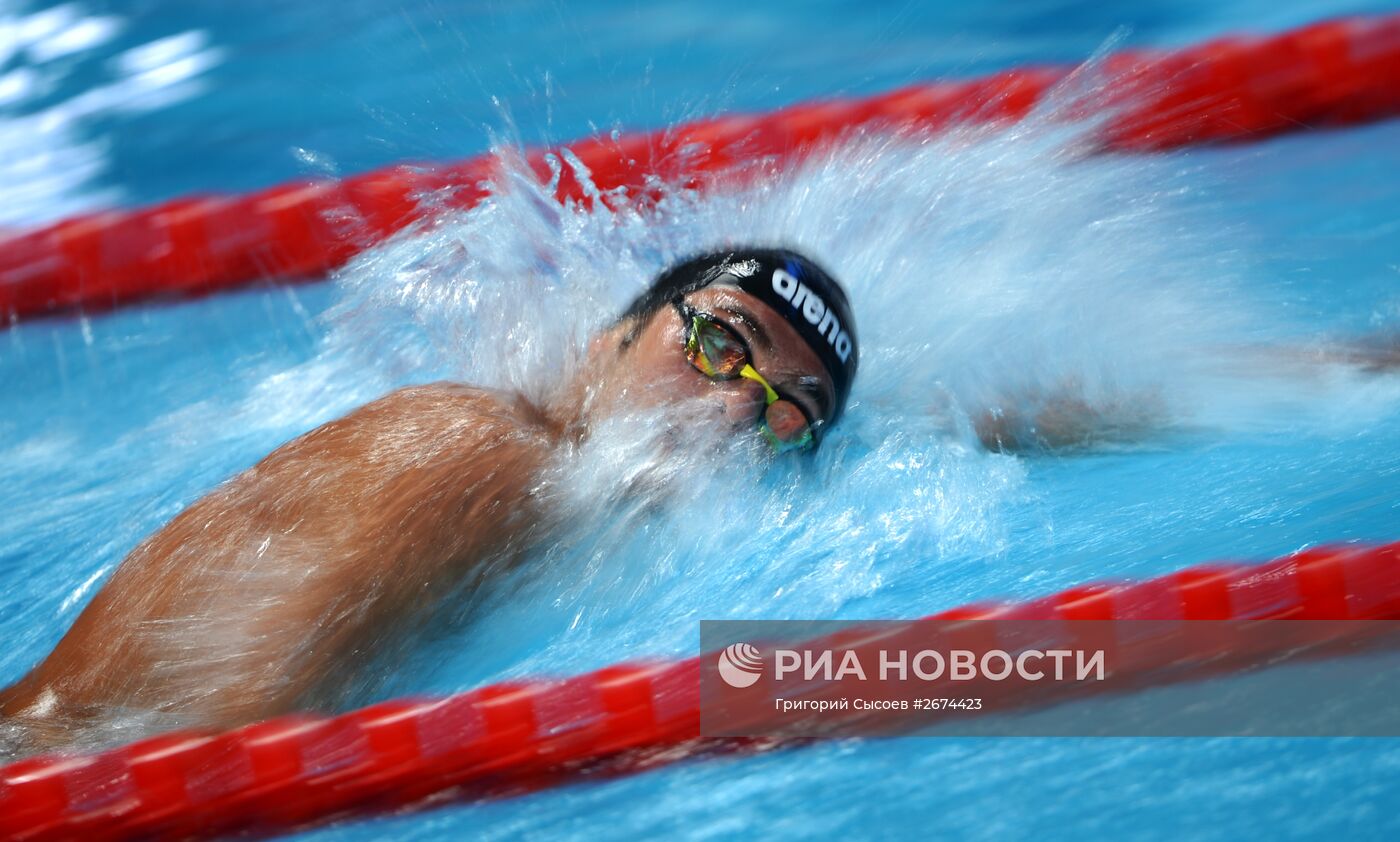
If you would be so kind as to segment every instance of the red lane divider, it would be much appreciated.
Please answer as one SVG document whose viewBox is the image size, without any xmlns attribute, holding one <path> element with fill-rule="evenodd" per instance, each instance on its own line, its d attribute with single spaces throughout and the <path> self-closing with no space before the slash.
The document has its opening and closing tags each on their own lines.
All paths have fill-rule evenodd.
<svg viewBox="0 0 1400 842">
<path fill-rule="evenodd" d="M 394 700 L 336 717 L 289 716 L 217 735 L 182 733 L 160 736 L 96 755 L 28 758 L 0 769 L 0 838 L 11 840 L 169 838 L 253 829 L 264 832 L 285 830 L 347 814 L 402 807 L 453 787 L 469 792 L 516 791 L 549 786 L 589 768 L 615 772 L 673 761 L 700 751 L 731 750 L 746 743 L 700 739 L 700 679 L 702 656 L 673 662 L 619 665 L 567 679 L 508 682 L 444 698 Z M 1198 566 L 1139 583 L 1086 585 L 1020 604 L 985 603 L 947 610 L 928 619 L 1077 620 L 1363 620 L 1400 618 L 1400 544 L 1322 547 L 1262 564 Z M 1161 660 L 1150 656 L 1115 668 L 1146 679 Z"/>
<path fill-rule="evenodd" d="M 245 285 L 261 279 L 281 281 L 318 277 L 438 207 L 470 208 L 480 201 L 496 163 L 486 155 L 455 164 L 422 168 L 395 166 L 342 180 L 293 183 L 242 196 L 193 197 L 143 209 L 97 213 L 0 241 L 0 323 L 62 310 L 100 310 L 158 295 L 185 295 Z M 1400 14 L 1324 22 L 1270 37 L 1227 37 L 1178 51 L 1123 53 L 1104 63 L 1109 82 L 1099 107 L 1115 110 L 1101 137 L 1105 150 L 1163 150 L 1195 143 L 1250 139 L 1313 126 L 1356 123 L 1400 114 Z M 931 131 L 955 122 L 1009 122 L 1025 116 L 1067 69 L 1016 69 L 969 81 L 925 83 L 875 96 L 805 103 L 763 115 L 724 115 L 659 132 L 583 140 L 570 147 L 603 192 L 623 188 L 642 196 L 649 174 L 669 180 L 713 176 L 756 161 L 786 164 L 856 128 Z M 557 188 L 561 200 L 589 200 L 567 167 Z M 548 172 L 544 151 L 528 157 L 541 174 Z"/>
</svg>

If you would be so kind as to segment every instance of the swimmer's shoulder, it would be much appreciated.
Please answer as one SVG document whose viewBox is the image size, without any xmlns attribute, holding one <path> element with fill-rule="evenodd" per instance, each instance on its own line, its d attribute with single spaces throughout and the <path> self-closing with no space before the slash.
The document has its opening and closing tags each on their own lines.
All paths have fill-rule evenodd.
<svg viewBox="0 0 1400 842">
<path fill-rule="evenodd" d="M 354 411 L 347 419 L 353 418 L 356 425 L 388 429 L 399 435 L 420 434 L 451 438 L 530 438 L 548 434 L 546 416 L 535 404 L 516 394 L 480 388 L 457 382 L 442 381 L 400 388 Z"/>
<path fill-rule="evenodd" d="M 373 412 L 402 412 L 482 414 L 491 415 L 499 414 L 503 407 L 503 402 L 497 393 L 462 383 L 447 381 L 440 381 L 432 383 L 402 387 L 379 398 L 363 407 Z"/>
<path fill-rule="evenodd" d="M 322 480 L 335 484 L 375 484 L 385 478 L 429 469 L 469 476 L 472 472 L 532 459 L 549 448 L 552 438 L 511 395 L 455 382 L 440 382 L 401 388 L 382 396 L 283 445 L 241 476 L 245 486 L 266 484 L 275 490 L 290 481 Z"/>
</svg>

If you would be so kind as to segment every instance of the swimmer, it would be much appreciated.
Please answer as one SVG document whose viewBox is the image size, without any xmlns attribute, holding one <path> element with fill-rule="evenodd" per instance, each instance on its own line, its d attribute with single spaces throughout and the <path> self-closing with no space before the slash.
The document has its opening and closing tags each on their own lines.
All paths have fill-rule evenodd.
<svg viewBox="0 0 1400 842">
<path fill-rule="evenodd" d="M 553 452 L 583 440 L 593 426 L 612 413 L 640 408 L 705 413 L 688 421 L 760 438 L 781 455 L 813 450 L 843 414 L 860 355 L 850 305 L 840 285 L 816 263 L 790 250 L 744 248 L 693 258 L 664 271 L 613 324 L 591 340 L 583 367 L 556 405 L 541 405 L 522 396 L 445 383 L 401 389 L 293 440 L 194 503 L 130 553 L 47 658 L 0 696 L 0 725 L 28 751 L 75 746 L 84 732 L 122 718 L 158 717 L 159 727 L 231 728 L 288 712 L 329 706 L 366 658 L 392 650 L 443 601 L 517 559 L 544 536 L 535 480 Z"/>
</svg>

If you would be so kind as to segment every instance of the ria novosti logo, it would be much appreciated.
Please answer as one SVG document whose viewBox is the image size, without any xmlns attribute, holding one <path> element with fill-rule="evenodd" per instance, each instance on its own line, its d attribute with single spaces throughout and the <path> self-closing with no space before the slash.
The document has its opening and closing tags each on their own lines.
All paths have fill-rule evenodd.
<svg viewBox="0 0 1400 842">
<path fill-rule="evenodd" d="M 804 682 L 820 681 L 829 684 L 842 681 L 896 683 L 919 682 L 962 682 L 979 680 L 1000 682 L 1011 679 L 1032 682 L 1048 679 L 1057 682 L 1105 681 L 1107 671 L 1105 649 L 1026 649 L 1013 652 L 1002 649 L 920 649 L 912 653 L 907 649 L 877 650 L 803 648 L 773 650 L 775 683 L 795 674 Z M 742 689 L 754 685 L 762 675 L 765 661 L 761 652 L 752 644 L 740 642 L 729 645 L 718 656 L 718 673 L 730 687 Z"/>
<path fill-rule="evenodd" d="M 761 676 L 763 663 L 759 650 L 749 643 L 735 643 L 722 650 L 718 659 L 718 671 L 722 679 L 732 687 L 741 689 L 749 687 L 758 681 Z"/>
</svg>

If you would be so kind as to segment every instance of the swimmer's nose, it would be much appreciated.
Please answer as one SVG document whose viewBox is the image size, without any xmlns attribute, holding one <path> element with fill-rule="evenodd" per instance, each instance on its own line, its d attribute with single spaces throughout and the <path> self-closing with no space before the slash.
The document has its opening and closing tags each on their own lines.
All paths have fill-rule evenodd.
<svg viewBox="0 0 1400 842">
<path fill-rule="evenodd" d="M 766 405 L 766 394 L 761 384 L 747 379 L 727 381 L 722 386 L 725 418 L 737 427 L 754 424 L 762 413 Z"/>
</svg>

